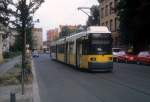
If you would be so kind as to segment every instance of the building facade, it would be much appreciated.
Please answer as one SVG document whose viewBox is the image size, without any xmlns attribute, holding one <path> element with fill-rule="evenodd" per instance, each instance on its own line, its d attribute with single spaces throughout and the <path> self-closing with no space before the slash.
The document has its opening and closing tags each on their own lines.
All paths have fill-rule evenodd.
<svg viewBox="0 0 150 102">
<path fill-rule="evenodd" d="M 103 26 L 107 26 L 110 30 L 112 32 L 113 42 L 113 46 L 115 47 L 119 47 L 120 45 L 120 41 L 119 26 L 119 21 L 118 17 L 116 13 L 116 7 L 118 0 L 99 0 L 100 4 L 100 25 Z"/>
<path fill-rule="evenodd" d="M 58 39 L 59 37 L 59 31 L 56 27 L 55 29 L 51 29 L 47 31 L 47 46 L 49 47 L 52 41 L 54 41 Z"/>
<path fill-rule="evenodd" d="M 57 27 L 56 29 L 51 29 L 47 31 L 47 41 L 51 42 L 57 39 L 58 39 L 59 35 Z"/>
<path fill-rule="evenodd" d="M 75 25 L 60 25 L 59 28 L 59 36 L 60 38 L 65 37 L 72 34 L 76 32 L 79 26 Z"/>
<path fill-rule="evenodd" d="M 42 50 L 43 46 L 43 37 L 42 39 L 43 29 L 41 28 L 33 28 L 32 31 L 32 37 L 33 45 L 33 49 L 35 49 L 39 51 Z"/>
</svg>

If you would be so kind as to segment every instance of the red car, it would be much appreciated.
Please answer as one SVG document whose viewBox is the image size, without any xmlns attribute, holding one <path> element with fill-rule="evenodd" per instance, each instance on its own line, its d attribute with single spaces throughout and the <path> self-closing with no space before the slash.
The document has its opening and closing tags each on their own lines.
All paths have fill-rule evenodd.
<svg viewBox="0 0 150 102">
<path fill-rule="evenodd" d="M 122 60 L 122 57 L 120 57 L 126 55 L 126 52 L 124 51 L 120 51 L 117 53 L 116 60 L 118 62 Z"/>
<path fill-rule="evenodd" d="M 136 59 L 137 64 L 141 64 L 139 63 L 146 64 L 150 64 L 150 52 L 146 51 L 142 51 L 144 52 L 140 52 L 136 58 Z"/>
<path fill-rule="evenodd" d="M 128 63 L 129 62 L 136 62 L 136 55 L 128 53 L 123 54 L 125 55 L 119 56 L 118 56 L 117 60 L 119 61 Z"/>
</svg>

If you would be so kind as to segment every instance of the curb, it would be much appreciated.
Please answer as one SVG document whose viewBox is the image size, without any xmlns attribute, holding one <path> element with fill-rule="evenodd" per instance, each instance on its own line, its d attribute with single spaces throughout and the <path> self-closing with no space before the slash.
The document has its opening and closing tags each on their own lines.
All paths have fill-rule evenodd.
<svg viewBox="0 0 150 102">
<path fill-rule="evenodd" d="M 33 102 L 42 102 L 40 100 L 39 89 L 37 80 L 36 76 L 35 67 L 33 60 L 32 61 L 32 66 L 33 80 Z"/>
</svg>

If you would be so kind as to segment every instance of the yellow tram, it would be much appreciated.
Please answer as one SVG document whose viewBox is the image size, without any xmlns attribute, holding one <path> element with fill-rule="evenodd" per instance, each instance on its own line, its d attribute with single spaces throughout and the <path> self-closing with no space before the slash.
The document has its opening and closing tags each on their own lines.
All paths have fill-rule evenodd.
<svg viewBox="0 0 150 102">
<path fill-rule="evenodd" d="M 63 38 L 51 43 L 51 58 L 64 63 L 75 66 L 76 67 L 82 69 L 87 69 L 93 71 L 111 71 L 113 70 L 113 66 L 112 49 L 112 40 L 111 33 L 108 29 L 107 27 L 103 26 L 90 26 L 92 27 L 88 27 L 86 31 L 74 34 L 70 36 Z"/>
</svg>

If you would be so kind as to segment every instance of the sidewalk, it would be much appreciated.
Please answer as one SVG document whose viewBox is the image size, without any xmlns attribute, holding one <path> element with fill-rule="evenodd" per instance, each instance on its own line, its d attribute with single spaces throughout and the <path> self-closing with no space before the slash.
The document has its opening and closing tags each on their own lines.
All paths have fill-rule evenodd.
<svg viewBox="0 0 150 102">
<path fill-rule="evenodd" d="M 39 93 L 39 89 L 37 80 L 35 68 L 34 61 L 32 59 L 32 66 L 33 80 L 33 102 L 41 102 Z"/>
<path fill-rule="evenodd" d="M 0 102 L 10 102 L 10 94 L 11 92 L 15 92 L 16 94 L 16 102 L 33 102 L 32 95 L 32 84 L 28 84 L 30 85 L 25 85 L 25 93 L 23 96 L 21 93 L 21 85 L 14 85 L 8 86 L 0 87 Z"/>
<path fill-rule="evenodd" d="M 16 102 L 33 102 L 33 84 L 32 82 L 27 84 L 25 84 L 25 93 L 23 96 L 21 93 L 21 84 L 13 85 L 2 85 L 1 81 L 0 84 L 0 102 L 10 102 L 10 93 L 12 92 L 16 93 Z M 12 59 L 7 62 L 0 65 L 0 76 L 2 76 L 2 78 L 5 74 L 9 73 L 10 69 L 11 70 L 15 71 L 13 69 L 15 64 L 19 63 L 20 61 L 21 63 L 21 56 L 17 56 L 19 57 L 16 57 Z"/>
<path fill-rule="evenodd" d="M 2 76 L 10 69 L 14 67 L 14 65 L 21 62 L 21 56 L 20 56 L 13 58 L 8 61 L 9 62 L 5 62 L 2 64 L 0 64 L 0 76 Z"/>
</svg>

